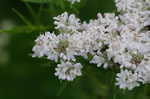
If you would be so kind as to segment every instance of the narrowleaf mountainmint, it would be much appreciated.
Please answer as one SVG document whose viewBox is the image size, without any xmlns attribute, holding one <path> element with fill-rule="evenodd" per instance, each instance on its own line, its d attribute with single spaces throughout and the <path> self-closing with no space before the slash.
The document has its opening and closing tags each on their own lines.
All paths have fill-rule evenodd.
<svg viewBox="0 0 150 99">
<path fill-rule="evenodd" d="M 54 28 L 61 32 L 57 35 L 54 33 L 47 32 L 39 36 L 36 41 L 35 40 L 36 44 L 33 48 L 33 57 L 41 57 L 45 56 L 49 59 L 59 63 L 56 68 L 56 72 L 55 74 L 59 79 L 72 81 L 78 76 L 82 76 L 82 69 L 84 66 L 80 63 L 76 61 L 76 56 L 81 56 L 85 58 L 85 59 L 89 59 L 90 54 L 93 58 L 88 62 L 90 63 L 97 64 L 97 67 L 102 67 L 106 69 L 110 67 L 113 68 L 117 63 L 120 69 L 120 73 L 116 73 L 116 84 L 119 88 L 132 90 L 134 88 L 143 84 L 150 83 L 150 28 L 149 30 L 150 24 L 150 0 L 115 0 L 117 10 L 119 14 L 117 15 L 114 13 L 103 13 L 105 14 L 97 13 L 97 19 L 91 20 L 90 19 L 89 23 L 85 22 L 81 22 L 79 18 L 78 18 L 73 14 L 70 15 L 66 12 L 65 12 L 58 16 L 54 18 L 54 24 L 57 26 Z M 73 3 L 77 0 L 68 0 Z"/>
</svg>

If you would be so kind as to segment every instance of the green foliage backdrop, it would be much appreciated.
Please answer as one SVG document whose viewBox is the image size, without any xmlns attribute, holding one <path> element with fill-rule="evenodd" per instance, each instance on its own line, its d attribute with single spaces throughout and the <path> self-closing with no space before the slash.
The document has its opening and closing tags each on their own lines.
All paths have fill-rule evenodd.
<svg viewBox="0 0 150 99">
<path fill-rule="evenodd" d="M 99 12 L 115 12 L 116 10 L 114 5 L 113 0 L 82 0 L 81 4 L 76 4 L 72 6 L 67 2 L 63 0 L 0 0 L 0 19 L 1 21 L 5 19 L 10 19 L 14 21 L 16 25 L 15 27 L 9 30 L 0 30 L 1 33 L 4 32 L 11 36 L 10 42 L 7 48 L 10 57 L 8 63 L 4 66 L 0 66 L 0 99 L 150 99 L 150 86 L 148 85 L 136 88 L 132 91 L 120 90 L 114 85 L 115 79 L 112 69 L 106 70 L 97 67 L 90 64 L 85 60 L 81 59 L 83 64 L 87 66 L 83 71 L 83 76 L 79 77 L 73 82 L 60 81 L 54 75 L 54 68 L 53 68 L 56 64 L 45 59 L 40 59 L 32 58 L 31 55 L 32 51 L 31 50 L 34 44 L 34 40 L 35 40 L 37 36 L 45 31 L 53 31 L 53 21 L 52 17 L 64 12 L 67 11 L 71 13 L 74 13 L 83 20 L 87 21 L 92 18 L 92 19 L 96 18 L 96 14 Z"/>
</svg>

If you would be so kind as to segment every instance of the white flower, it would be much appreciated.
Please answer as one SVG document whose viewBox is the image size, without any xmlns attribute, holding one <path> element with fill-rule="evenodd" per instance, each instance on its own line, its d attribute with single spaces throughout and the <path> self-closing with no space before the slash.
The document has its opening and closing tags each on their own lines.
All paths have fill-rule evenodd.
<svg viewBox="0 0 150 99">
<path fill-rule="evenodd" d="M 85 58 L 87 53 L 92 53 L 93 49 L 95 49 L 100 46 L 95 42 L 96 37 L 95 36 L 95 35 L 90 34 L 92 33 L 85 32 L 81 32 L 83 33 L 77 33 L 72 35 L 69 39 L 70 45 L 72 48 L 72 50 L 75 50 L 77 55 L 80 56 L 84 56 Z"/>
<path fill-rule="evenodd" d="M 142 0 L 115 0 L 117 9 L 119 10 L 117 11 L 129 12 L 133 12 L 133 13 L 137 12 L 141 10 L 145 7 L 146 9 L 145 5 L 146 7 L 146 3 L 150 2 L 147 0 L 148 1 Z"/>
<path fill-rule="evenodd" d="M 150 83 L 150 60 L 144 60 L 140 63 L 142 64 L 139 64 L 139 65 L 135 71 L 140 75 L 139 77 L 141 82 L 144 84 L 146 83 Z"/>
<path fill-rule="evenodd" d="M 49 50 L 48 46 L 51 48 L 52 47 L 53 49 L 54 45 L 55 47 L 58 42 L 58 40 L 56 41 L 57 36 L 53 33 L 47 32 L 46 33 L 41 35 L 35 40 L 36 44 L 33 48 L 32 51 L 33 49 L 34 54 L 31 56 L 36 57 L 40 57 L 47 56 L 48 52 L 49 54 Z M 49 42 L 51 45 L 49 46 Z"/>
<path fill-rule="evenodd" d="M 55 19 L 54 24 L 56 25 L 55 29 L 57 29 L 62 32 L 68 33 L 72 33 L 77 32 L 77 31 L 80 27 L 80 19 L 76 18 L 74 14 L 69 15 L 67 12 L 65 12 L 60 15 L 56 17 L 54 17 L 54 21 Z"/>
<path fill-rule="evenodd" d="M 54 24 L 56 25 L 55 29 L 57 29 L 60 33 L 58 36 L 53 33 L 47 32 L 43 35 L 39 36 L 36 41 L 36 45 L 33 48 L 33 53 L 34 51 L 33 57 L 41 57 L 46 56 L 47 58 L 56 62 L 61 62 L 61 64 L 58 64 L 55 75 L 59 77 L 59 79 L 66 80 L 73 80 L 76 76 L 80 76 L 82 67 L 80 63 L 76 63 L 76 56 L 81 56 L 86 59 L 90 58 L 90 56 L 94 58 L 89 62 L 92 63 L 97 64 L 98 67 L 102 66 L 105 68 L 118 64 L 119 69 L 120 68 L 121 72 L 117 74 L 117 81 L 116 85 L 117 85 L 122 89 L 127 89 L 131 90 L 135 87 L 140 85 L 140 83 L 150 83 L 150 41 L 150 31 L 149 27 L 150 23 L 150 14 L 149 7 L 150 9 L 150 4 L 149 0 L 115 0 L 116 6 L 119 13 L 116 16 L 115 13 L 103 13 L 105 14 L 98 13 L 98 18 L 90 20 L 87 24 L 87 22 L 80 23 L 80 19 L 76 18 L 74 14 L 69 15 L 67 12 L 65 12 L 58 16 L 54 18 Z M 67 0 L 73 3 L 81 1 L 79 0 Z"/>
<path fill-rule="evenodd" d="M 58 76 L 59 79 L 64 80 L 72 81 L 73 80 L 78 76 L 81 76 L 83 74 L 81 73 L 82 65 L 79 63 L 74 63 L 68 62 L 70 61 L 64 62 L 62 60 L 61 64 L 58 64 L 57 66 L 55 75 Z"/>
<path fill-rule="evenodd" d="M 35 43 L 36 41 L 36 44 L 33 48 L 33 52 L 35 53 L 31 56 L 36 57 L 41 57 L 46 56 L 48 59 L 53 60 L 56 62 L 58 62 L 59 58 L 62 58 L 64 60 L 72 60 L 70 59 L 74 60 L 74 52 L 71 52 L 71 51 L 67 49 L 69 45 L 68 38 L 71 36 L 68 34 L 61 34 L 56 36 L 54 33 L 47 32 L 43 35 L 41 35 L 36 39 Z"/>
<path fill-rule="evenodd" d="M 137 73 L 132 73 L 132 71 L 126 70 L 121 70 L 121 72 L 117 74 L 117 76 L 116 81 L 117 79 L 116 85 L 117 85 L 122 89 L 127 89 L 131 90 L 135 87 L 139 86 L 140 84 L 138 82 L 138 77 Z"/>
<path fill-rule="evenodd" d="M 95 55 L 91 61 L 89 62 L 92 63 L 97 64 L 97 67 L 99 67 L 103 64 L 105 63 L 105 59 L 103 57 Z M 108 66 L 104 67 L 105 68 Z"/>
</svg>

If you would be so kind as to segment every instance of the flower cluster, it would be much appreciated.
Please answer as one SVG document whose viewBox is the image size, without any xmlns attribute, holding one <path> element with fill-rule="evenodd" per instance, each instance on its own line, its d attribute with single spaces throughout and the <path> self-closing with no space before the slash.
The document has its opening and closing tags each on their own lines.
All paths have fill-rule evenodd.
<svg viewBox="0 0 150 99">
<path fill-rule="evenodd" d="M 33 48 L 33 53 L 34 51 L 33 57 L 41 57 L 45 56 L 49 59 L 59 63 L 56 68 L 56 72 L 55 74 L 59 79 L 72 81 L 75 78 L 82 75 L 81 70 L 84 67 L 76 61 L 76 56 L 81 56 L 86 59 L 91 59 L 89 63 L 97 64 L 97 67 L 102 67 L 106 69 L 110 67 L 116 67 L 120 68 L 120 73 L 117 73 L 116 78 L 116 85 L 123 89 L 128 89 L 130 90 L 142 84 L 150 83 L 150 28 L 149 30 L 150 24 L 150 0 L 115 0 L 117 10 L 119 14 L 111 13 L 106 13 L 104 14 L 98 13 L 97 18 L 98 19 L 90 20 L 89 23 L 85 22 L 81 22 L 79 18 L 78 18 L 73 14 L 70 15 L 66 12 L 54 18 L 54 24 L 56 25 L 55 30 L 56 28 L 59 32 L 58 36 L 54 33 L 47 32 L 39 36 L 36 40 L 36 44 Z"/>
</svg>

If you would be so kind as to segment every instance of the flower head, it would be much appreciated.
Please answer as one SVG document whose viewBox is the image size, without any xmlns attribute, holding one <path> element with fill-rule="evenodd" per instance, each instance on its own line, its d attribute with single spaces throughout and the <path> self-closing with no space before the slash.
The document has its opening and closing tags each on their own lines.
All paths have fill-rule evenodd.
<svg viewBox="0 0 150 99">
<path fill-rule="evenodd" d="M 59 79 L 64 80 L 72 81 L 73 80 L 78 76 L 81 76 L 83 74 L 81 73 L 82 65 L 79 63 L 74 63 L 68 62 L 70 61 L 64 62 L 62 60 L 61 64 L 58 64 L 57 66 L 55 75 L 58 76 Z"/>
</svg>

